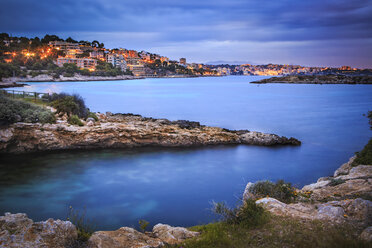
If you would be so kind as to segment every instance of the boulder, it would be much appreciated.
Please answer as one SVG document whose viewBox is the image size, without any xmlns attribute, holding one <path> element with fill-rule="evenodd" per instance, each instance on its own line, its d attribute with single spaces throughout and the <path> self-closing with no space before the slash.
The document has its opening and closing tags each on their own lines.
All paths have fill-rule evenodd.
<svg viewBox="0 0 372 248">
<path fill-rule="evenodd" d="M 62 248 L 69 244 L 73 243 L 77 238 L 77 231 L 75 227 L 71 222 L 58 220 L 48 219 L 47 221 L 35 222 L 28 218 L 26 214 L 20 213 L 17 214 L 5 213 L 5 216 L 0 216 L 0 247 L 17 248 L 29 247 L 36 248 Z"/>
<path fill-rule="evenodd" d="M 92 121 L 87 121 L 86 125 L 92 127 L 90 126 L 94 126 L 94 122 Z"/>
<path fill-rule="evenodd" d="M 122 227 L 115 231 L 102 231 L 94 232 L 90 238 L 88 242 L 90 248 L 145 248 L 160 247 L 164 245 L 160 239 L 151 237 L 143 233 L 139 232 L 132 228 L 126 227 Z"/>
<path fill-rule="evenodd" d="M 361 239 L 368 242 L 372 242 L 372 226 L 370 226 L 365 229 L 363 231 L 360 236 Z"/>
<path fill-rule="evenodd" d="M 187 239 L 195 237 L 199 235 L 199 233 L 197 232 L 190 231 L 185 228 L 181 227 L 173 227 L 168 225 L 162 224 L 158 224 L 153 227 L 153 234 L 164 242 L 170 244 L 175 244 L 183 241 Z"/>
</svg>

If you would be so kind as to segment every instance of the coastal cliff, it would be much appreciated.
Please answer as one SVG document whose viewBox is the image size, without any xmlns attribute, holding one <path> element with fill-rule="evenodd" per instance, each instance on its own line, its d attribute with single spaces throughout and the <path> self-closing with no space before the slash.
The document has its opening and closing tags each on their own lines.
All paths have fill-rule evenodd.
<svg viewBox="0 0 372 248">
<path fill-rule="evenodd" d="M 234 131 L 220 128 L 201 125 L 197 122 L 183 121 L 171 121 L 164 119 L 145 118 L 139 115 L 125 114 L 115 114 L 107 113 L 105 114 L 97 114 L 98 120 L 97 122 L 91 119 L 85 123 L 86 125 L 81 127 L 68 124 L 66 118 L 59 119 L 56 124 L 24 123 L 16 123 L 6 126 L 0 127 L 0 153 L 16 153 L 61 150 L 87 149 L 108 148 L 129 148 L 147 146 L 174 147 L 183 147 L 215 145 L 241 144 L 267 146 L 280 145 L 299 145 L 302 143 L 294 138 L 281 137 L 274 134 L 268 134 L 244 130 Z"/>
</svg>

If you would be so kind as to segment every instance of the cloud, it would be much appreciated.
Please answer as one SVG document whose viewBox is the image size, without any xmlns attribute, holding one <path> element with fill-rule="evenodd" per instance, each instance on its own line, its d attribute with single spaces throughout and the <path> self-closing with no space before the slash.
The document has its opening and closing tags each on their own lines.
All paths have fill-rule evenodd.
<svg viewBox="0 0 372 248">
<path fill-rule="evenodd" d="M 372 0 L 318 0 L 306 1 L 284 0 L 191 0 L 187 1 L 161 0 L 152 1 L 148 0 L 89 0 L 2 0 L 0 11 L 0 27 L 2 31 L 31 36 L 36 34 L 55 33 L 65 37 L 73 35 L 75 39 L 97 39 L 108 45 L 129 47 L 141 50 L 148 50 L 163 47 L 177 47 L 184 50 L 183 44 L 205 44 L 231 42 L 235 44 L 262 44 L 253 46 L 265 52 L 275 41 L 284 44 L 309 44 L 305 50 L 316 49 L 315 44 L 324 45 L 332 44 L 333 40 L 340 40 L 340 44 L 350 44 L 350 40 L 356 40 L 353 44 L 357 45 L 363 40 L 365 45 L 372 37 Z M 253 60 L 250 58 L 242 58 L 237 48 L 230 46 L 224 46 L 233 54 L 237 54 L 236 60 Z M 281 51 L 282 58 L 288 58 L 290 52 L 297 53 L 291 47 L 283 46 L 287 52 Z M 217 58 L 198 57 L 199 60 L 216 60 Z M 372 44 L 367 44 L 362 48 L 371 49 Z M 213 50 L 209 47 L 205 47 L 208 51 Z M 208 52 L 199 51 L 200 55 Z M 168 56 L 177 54 L 176 51 Z M 333 51 L 335 47 L 328 47 Z M 364 52 L 357 52 L 363 56 Z"/>
</svg>

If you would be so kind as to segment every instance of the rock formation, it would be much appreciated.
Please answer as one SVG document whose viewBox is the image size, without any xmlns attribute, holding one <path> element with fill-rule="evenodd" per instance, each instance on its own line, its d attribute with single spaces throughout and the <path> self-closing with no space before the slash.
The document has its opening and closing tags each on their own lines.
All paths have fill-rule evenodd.
<svg viewBox="0 0 372 248">
<path fill-rule="evenodd" d="M 295 203 L 287 204 L 270 197 L 259 199 L 256 202 L 275 215 L 292 217 L 300 219 L 329 221 L 335 223 L 347 223 L 353 225 L 356 230 L 364 230 L 361 234 L 361 239 L 372 241 L 372 202 L 367 199 L 372 199 L 372 165 L 364 165 L 352 166 L 355 156 L 336 170 L 333 177 L 327 177 L 319 178 L 317 182 L 309 185 L 304 186 L 301 190 L 298 190 L 298 196 Z M 258 199 L 249 190 L 254 184 L 248 183 L 243 195 L 243 200 L 252 199 Z"/>
<path fill-rule="evenodd" d="M 197 122 L 183 121 L 171 121 L 164 119 L 145 118 L 139 115 L 125 114 L 98 114 L 99 122 L 88 121 L 88 125 L 82 127 L 69 125 L 65 119 L 58 119 L 56 124 L 22 123 L 16 123 L 9 126 L 0 127 L 0 153 L 16 153 L 57 150 L 87 149 L 106 148 L 126 148 L 146 146 L 177 147 L 203 146 L 207 145 L 230 144 L 241 144 L 270 146 L 275 145 L 299 145 L 302 143 L 294 138 L 281 137 L 274 134 L 267 134 L 245 130 L 233 131 L 216 127 L 210 127 L 201 125 Z"/>
<path fill-rule="evenodd" d="M 71 222 L 58 220 L 48 219 L 47 221 L 35 222 L 28 218 L 26 214 L 17 213 L 17 214 L 5 213 L 5 216 L 0 216 L 0 247 L 15 248 L 36 248 L 41 247 L 52 248 L 62 248 L 76 240 L 77 236 L 77 232 L 75 227 Z"/>
<path fill-rule="evenodd" d="M 71 222 L 67 221 L 56 220 L 50 219 L 46 221 L 34 222 L 28 218 L 26 214 L 20 213 L 17 214 L 5 213 L 5 216 L 0 216 L 0 247 L 15 248 L 53 248 L 76 247 L 78 234 L 76 228 Z M 176 244 L 199 235 L 199 233 L 190 231 L 182 227 L 174 227 L 162 224 L 154 225 L 153 232 L 142 233 L 132 228 L 126 227 L 122 227 L 114 231 L 98 231 L 93 233 L 86 244 L 86 248 L 120 248 L 124 247 L 133 248 L 155 248 L 164 246 L 166 244 Z"/>
</svg>

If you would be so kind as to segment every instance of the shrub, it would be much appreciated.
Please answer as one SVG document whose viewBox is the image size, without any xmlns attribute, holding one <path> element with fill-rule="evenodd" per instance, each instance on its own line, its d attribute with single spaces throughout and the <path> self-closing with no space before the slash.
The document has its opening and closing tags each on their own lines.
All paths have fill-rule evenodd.
<svg viewBox="0 0 372 248">
<path fill-rule="evenodd" d="M 356 166 L 361 164 L 366 165 L 372 165 L 372 140 L 371 138 L 365 147 L 364 147 L 362 151 L 358 152 L 356 152 L 356 157 L 352 164 L 352 166 Z"/>
<path fill-rule="evenodd" d="M 72 125 L 84 126 L 82 125 L 84 125 L 81 121 L 77 115 L 71 115 L 68 119 L 68 123 Z"/>
<path fill-rule="evenodd" d="M 294 187 L 291 186 L 291 183 L 284 182 L 283 180 L 280 180 L 275 183 L 274 183 L 270 181 L 262 181 L 256 182 L 253 186 L 249 188 L 249 192 L 260 198 L 267 197 L 271 197 L 283 202 L 288 203 L 292 202 L 296 196 L 296 192 Z"/>
<path fill-rule="evenodd" d="M 94 112 L 91 112 L 89 111 L 87 118 L 92 118 L 96 121 L 98 121 L 99 120 L 97 116 Z"/>
<path fill-rule="evenodd" d="M 255 227 L 265 223 L 268 219 L 268 215 L 266 211 L 260 206 L 256 204 L 254 200 L 249 199 L 242 205 L 232 209 L 226 206 L 225 203 L 214 203 L 213 210 L 214 212 L 222 217 L 222 220 L 228 224 L 240 225 L 246 227 Z"/>
<path fill-rule="evenodd" d="M 81 118 L 87 118 L 89 113 L 89 109 L 86 106 L 84 100 L 80 95 L 76 94 L 71 95 L 66 93 L 55 93 L 49 96 L 48 95 L 48 100 L 55 109 L 56 107 L 57 113 L 67 114 L 69 116 L 72 114 L 79 116 Z"/>
<path fill-rule="evenodd" d="M 139 220 L 139 222 L 138 222 L 140 226 L 140 228 L 142 231 L 144 233 L 146 229 L 149 224 L 149 222 L 145 220 Z"/>
<path fill-rule="evenodd" d="M 328 185 L 329 186 L 336 186 L 340 184 L 345 183 L 345 180 L 338 178 L 340 179 L 335 179 L 333 177 Z"/>
<path fill-rule="evenodd" d="M 9 98 L 3 95 L 0 95 L 0 124 L 4 124 L 6 125 L 17 122 L 23 122 L 34 123 L 38 122 L 43 123 L 54 123 L 56 119 L 53 113 L 49 110 L 31 103 L 26 102 L 21 100 L 17 100 Z"/>
<path fill-rule="evenodd" d="M 85 208 L 82 212 L 77 211 L 79 210 L 74 210 L 70 205 L 69 210 L 67 216 L 67 220 L 69 221 L 76 226 L 77 231 L 78 235 L 77 243 L 82 246 L 86 243 L 95 230 L 97 228 L 96 227 L 93 222 L 89 221 L 86 217 L 86 212 Z M 75 244 L 74 246 L 80 247 Z"/>
</svg>

